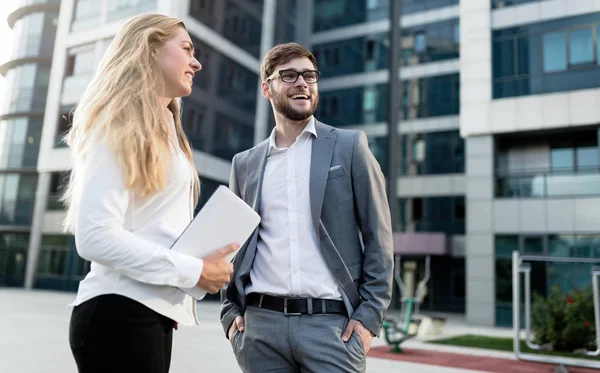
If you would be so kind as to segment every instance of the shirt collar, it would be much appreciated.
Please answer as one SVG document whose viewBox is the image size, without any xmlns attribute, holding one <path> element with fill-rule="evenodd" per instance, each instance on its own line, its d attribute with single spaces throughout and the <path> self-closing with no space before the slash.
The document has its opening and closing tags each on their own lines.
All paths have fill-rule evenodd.
<svg viewBox="0 0 600 373">
<path fill-rule="evenodd" d="M 306 133 L 312 134 L 315 138 L 319 137 L 317 135 L 314 116 L 313 116 L 305 127 L 301 134 L 295 139 L 297 140 L 300 138 Z M 269 153 L 270 155 L 272 149 L 277 149 L 275 138 L 276 138 L 276 130 L 274 127 L 269 138 Z"/>
</svg>

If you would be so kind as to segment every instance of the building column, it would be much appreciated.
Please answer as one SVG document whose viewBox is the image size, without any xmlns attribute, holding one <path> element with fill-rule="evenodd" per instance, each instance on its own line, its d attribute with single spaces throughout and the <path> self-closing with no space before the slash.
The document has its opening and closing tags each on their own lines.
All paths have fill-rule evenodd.
<svg viewBox="0 0 600 373">
<path fill-rule="evenodd" d="M 265 54 L 273 47 L 274 41 L 275 26 L 276 6 L 276 0 L 264 0 L 263 9 L 261 40 L 260 56 L 259 60 L 261 61 Z M 258 81 L 256 113 L 255 120 L 254 144 L 257 144 L 262 141 L 268 136 L 267 132 L 269 119 L 268 110 L 271 110 L 270 103 L 262 95 L 261 86 L 262 80 L 258 71 L 259 78 Z"/>
<path fill-rule="evenodd" d="M 34 204 L 32 220 L 29 240 L 27 252 L 27 259 L 25 279 L 25 289 L 32 289 L 35 283 L 35 277 L 37 270 L 37 265 L 41 247 L 41 240 L 43 232 L 43 221 L 46 209 L 50 183 L 50 173 L 48 172 L 38 173 L 38 178 Z"/>
<path fill-rule="evenodd" d="M 462 0 L 459 5 L 460 31 L 460 129 L 466 145 L 466 204 L 467 208 L 466 267 L 466 316 L 468 324 L 491 326 L 495 325 L 495 287 L 493 217 L 494 165 L 494 139 L 489 130 L 489 118 L 492 95 L 491 22 L 491 1 L 471 0 Z"/>
<path fill-rule="evenodd" d="M 466 178 L 467 188 L 466 203 L 467 207 L 466 274 L 466 316 L 468 324 L 491 326 L 495 326 L 495 257 L 493 228 L 494 168 L 494 139 L 492 135 L 467 137 L 466 142 Z"/>
</svg>

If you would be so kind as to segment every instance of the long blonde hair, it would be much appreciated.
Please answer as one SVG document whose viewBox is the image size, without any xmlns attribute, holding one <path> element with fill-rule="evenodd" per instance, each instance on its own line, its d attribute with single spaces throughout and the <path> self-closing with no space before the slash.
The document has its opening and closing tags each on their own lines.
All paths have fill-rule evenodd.
<svg viewBox="0 0 600 373">
<path fill-rule="evenodd" d="M 142 14 L 134 17 L 127 22 L 112 41 L 95 74 L 74 111 L 72 127 L 64 138 L 71 149 L 74 160 L 70 178 L 63 199 L 68 212 L 63 226 L 66 231 L 74 232 L 77 204 L 74 198 L 77 189 L 78 165 L 90 146 L 100 137 L 115 155 L 123 169 L 126 188 L 137 192 L 144 197 L 165 189 L 169 162 L 172 162 L 165 109 L 159 102 L 158 88 L 163 87 L 163 78 L 152 52 L 174 36 L 180 27 L 187 29 L 181 20 L 157 14 Z M 181 124 L 181 98 L 176 98 L 169 103 L 168 108 L 174 119 L 177 139 L 182 150 L 193 166 L 192 150 Z M 200 187 L 198 176 L 194 171 L 194 206 L 196 206 Z"/>
</svg>

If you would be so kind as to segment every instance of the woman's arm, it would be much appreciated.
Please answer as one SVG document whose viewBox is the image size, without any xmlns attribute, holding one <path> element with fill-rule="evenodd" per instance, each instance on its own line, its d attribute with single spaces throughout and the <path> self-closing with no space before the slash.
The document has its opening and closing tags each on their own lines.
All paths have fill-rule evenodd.
<svg viewBox="0 0 600 373">
<path fill-rule="evenodd" d="M 80 190 L 81 194 L 78 208 L 75 235 L 77 251 L 82 258 L 99 263 L 104 266 L 112 268 L 121 273 L 138 281 L 156 285 L 168 285 L 183 288 L 191 288 L 197 285 L 203 269 L 203 260 L 169 250 L 169 248 L 138 236 L 124 228 L 124 219 L 129 200 L 129 193 L 125 186 L 122 169 L 117 162 L 116 158 L 105 144 L 99 143 L 86 162 L 87 167 L 82 170 Z"/>
</svg>

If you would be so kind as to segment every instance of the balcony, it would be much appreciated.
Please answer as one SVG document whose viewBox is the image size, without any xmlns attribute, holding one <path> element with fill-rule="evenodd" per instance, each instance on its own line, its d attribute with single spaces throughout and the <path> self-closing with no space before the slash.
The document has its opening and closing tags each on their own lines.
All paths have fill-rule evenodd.
<svg viewBox="0 0 600 373">
<path fill-rule="evenodd" d="M 36 12 L 51 11 L 58 11 L 60 7 L 60 0 L 21 0 L 18 8 L 8 15 L 7 20 L 10 27 L 13 28 L 16 21 L 28 14 Z"/>
<path fill-rule="evenodd" d="M 536 172 L 502 175 L 496 175 L 496 181 L 495 194 L 497 198 L 540 198 L 567 197 L 600 196 L 600 168 L 592 168 L 575 171 L 567 171 L 551 172 L 547 170 L 540 170 Z"/>
</svg>

